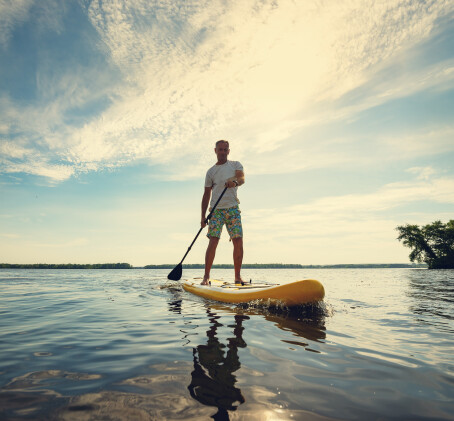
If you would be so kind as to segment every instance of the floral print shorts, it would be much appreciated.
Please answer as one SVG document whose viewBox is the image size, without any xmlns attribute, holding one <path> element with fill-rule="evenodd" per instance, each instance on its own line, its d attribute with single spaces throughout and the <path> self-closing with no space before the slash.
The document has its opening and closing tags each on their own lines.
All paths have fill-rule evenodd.
<svg viewBox="0 0 454 421">
<path fill-rule="evenodd" d="M 222 229 L 224 224 L 226 225 L 229 235 L 231 239 L 236 238 L 241 238 L 243 235 L 241 219 L 241 212 L 238 206 L 226 209 L 215 209 L 213 214 L 209 221 L 208 231 L 207 236 L 208 238 L 213 237 L 220 238 Z"/>
</svg>

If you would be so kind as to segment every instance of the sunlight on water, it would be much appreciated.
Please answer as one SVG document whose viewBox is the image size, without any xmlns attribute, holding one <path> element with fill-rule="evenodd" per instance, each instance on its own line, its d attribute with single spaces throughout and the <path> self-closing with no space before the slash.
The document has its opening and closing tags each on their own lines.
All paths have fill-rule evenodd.
<svg viewBox="0 0 454 421">
<path fill-rule="evenodd" d="M 180 283 L 166 280 L 167 270 L 1 270 L 0 321 L 2 337 L 0 344 L 0 419 L 192 419 L 371 419 L 453 419 L 454 361 L 452 350 L 454 346 L 454 271 L 433 271 L 410 269 L 365 269 L 283 270 L 246 270 L 243 275 L 254 282 L 283 283 L 301 279 L 319 279 L 327 291 L 324 303 L 291 309 L 254 304 L 234 305 L 209 301 L 184 292 Z M 214 275 L 228 280 L 233 276 L 228 270 L 218 270 Z M 199 276 L 199 270 L 184 271 L 184 277 Z"/>
</svg>

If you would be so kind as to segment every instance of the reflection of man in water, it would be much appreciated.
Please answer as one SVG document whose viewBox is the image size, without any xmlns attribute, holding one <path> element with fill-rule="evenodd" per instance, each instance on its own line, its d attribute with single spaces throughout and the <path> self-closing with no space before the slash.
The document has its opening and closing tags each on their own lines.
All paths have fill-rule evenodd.
<svg viewBox="0 0 454 421">
<path fill-rule="evenodd" d="M 227 353 L 224 352 L 225 345 L 219 342 L 216 335 L 218 327 L 223 325 L 218 322 L 219 316 L 217 316 L 208 309 L 207 313 L 210 318 L 211 325 L 207 333 L 208 341 L 206 345 L 200 345 L 193 349 L 194 363 L 194 370 L 191 374 L 192 380 L 188 388 L 192 397 L 205 405 L 217 407 L 218 411 L 212 418 L 216 420 L 225 419 L 229 419 L 228 410 L 233 411 L 237 409 L 238 405 L 244 403 L 245 400 L 239 388 L 235 387 L 236 379 L 233 373 L 238 370 L 241 366 L 238 356 L 238 347 L 243 348 L 247 346 L 242 337 L 243 328 L 242 321 L 249 318 L 248 316 L 238 315 L 234 316 L 235 320 L 234 331 L 235 337 L 228 339 Z"/>
</svg>

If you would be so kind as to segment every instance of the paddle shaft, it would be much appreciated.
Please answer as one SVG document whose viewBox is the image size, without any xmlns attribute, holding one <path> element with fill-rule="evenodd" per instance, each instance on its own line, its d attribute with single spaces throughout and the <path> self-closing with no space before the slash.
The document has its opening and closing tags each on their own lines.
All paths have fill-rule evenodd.
<svg viewBox="0 0 454 421">
<path fill-rule="evenodd" d="M 208 215 L 205 220 L 205 223 L 208 223 L 209 219 L 211 218 L 213 213 L 217 206 L 219 202 L 222 198 L 228 187 L 225 187 L 220 196 L 216 202 Z M 201 227 L 191 244 L 187 250 L 180 263 L 180 265 L 181 265 L 197 239 L 204 227 Z"/>
</svg>

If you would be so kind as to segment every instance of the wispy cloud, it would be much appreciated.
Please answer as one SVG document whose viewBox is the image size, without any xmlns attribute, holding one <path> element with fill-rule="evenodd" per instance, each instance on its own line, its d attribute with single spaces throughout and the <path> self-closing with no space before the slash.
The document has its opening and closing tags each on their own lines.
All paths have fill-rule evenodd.
<svg viewBox="0 0 454 421">
<path fill-rule="evenodd" d="M 23 24 L 28 18 L 29 11 L 34 2 L 33 0 L 0 0 L 0 44 L 4 49 L 8 44 L 14 27 L 19 24 Z"/>
<path fill-rule="evenodd" d="M 16 158 L 22 158 L 28 154 L 29 154 L 33 151 L 27 149 L 22 146 L 11 141 L 5 141 L 4 143 L 0 144 L 0 153 L 3 157 Z"/>
<path fill-rule="evenodd" d="M 1 233 L 0 236 L 10 239 L 15 239 L 20 238 L 20 235 L 13 233 Z"/>
<path fill-rule="evenodd" d="M 431 178 L 436 172 L 436 170 L 429 166 L 427 167 L 415 167 L 409 168 L 408 167 L 407 172 L 417 175 L 418 180 L 427 180 Z"/>
<path fill-rule="evenodd" d="M 396 159 L 400 156 L 405 156 L 411 158 L 421 156 L 428 156 L 436 154 L 442 154 L 454 151 L 454 127 L 438 127 L 436 128 L 430 128 L 418 133 L 417 132 L 404 134 L 397 136 L 390 136 L 380 139 L 380 143 L 385 147 L 387 151 L 392 152 L 392 156 Z"/>
<path fill-rule="evenodd" d="M 313 230 L 319 234 L 321 227 L 313 228 L 312 224 L 308 224 L 310 219 L 328 216 L 338 228 L 342 230 L 342 225 L 338 223 L 339 218 L 353 220 L 363 219 L 367 215 L 379 215 L 386 211 L 400 207 L 419 201 L 433 202 L 449 204 L 454 204 L 454 178 L 450 177 L 429 178 L 423 179 L 419 177 L 416 181 L 389 183 L 373 193 L 365 194 L 352 194 L 336 196 L 328 196 L 318 199 L 306 204 L 301 204 L 278 210 L 267 209 L 262 212 L 255 210 L 247 217 L 253 220 L 260 219 L 263 223 L 264 215 L 269 215 L 264 218 L 273 224 L 286 225 L 288 221 L 293 221 L 295 226 L 299 226 L 303 230 Z M 279 219 L 275 218 L 276 213 L 280 215 Z M 423 168 L 422 172 L 427 172 Z"/>
<path fill-rule="evenodd" d="M 52 164 L 47 161 L 47 159 L 39 159 L 34 162 L 27 162 L 15 163 L 9 162 L 6 171 L 8 173 L 25 173 L 45 177 L 49 179 L 51 183 L 53 183 L 66 180 L 72 175 L 74 174 L 74 168 L 70 166 L 66 165 Z"/>
<path fill-rule="evenodd" d="M 236 138 L 240 144 L 236 149 L 239 158 L 260 147 L 262 154 L 270 156 L 277 151 L 284 160 L 292 137 L 298 130 L 328 120 L 349 118 L 364 109 L 439 84 L 452 84 L 452 62 L 446 62 L 396 78 L 387 78 L 377 84 L 377 76 L 385 66 L 430 35 L 438 19 L 453 9 L 450 1 L 434 1 L 427 3 L 391 1 L 377 3 L 365 8 L 361 1 L 321 4 L 317 2 L 233 1 L 183 1 L 179 2 L 110 0 L 91 2 L 85 13 L 101 39 L 100 49 L 122 76 L 121 84 L 115 76 L 106 84 L 96 68 L 78 68 L 50 78 L 47 72 L 38 74 L 38 88 L 42 101 L 38 106 L 23 107 L 4 99 L 2 109 L 10 113 L 9 136 L 25 133 L 15 153 L 22 163 L 9 159 L 3 161 L 8 171 L 39 172 L 25 151 L 31 149 L 45 150 L 46 156 L 40 163 L 44 169 L 41 173 L 58 181 L 81 171 L 90 171 L 122 165 L 138 159 L 165 164 L 175 159 L 191 157 L 196 166 L 204 167 L 211 158 L 212 141 L 219 137 Z M 108 102 L 82 124 L 82 119 L 68 122 L 74 109 L 83 109 L 104 97 Z M 356 104 L 334 103 L 346 94 L 373 81 L 375 85 Z M 289 159 L 286 171 L 300 170 L 316 159 L 294 161 Z M 324 163 L 343 162 L 342 152 L 331 153 L 324 151 Z M 169 178 L 187 176 L 170 169 Z M 308 147 L 323 150 L 323 142 L 318 145 L 308 142 Z M 251 172 L 262 170 L 251 167 Z"/>
<path fill-rule="evenodd" d="M 452 216 L 447 213 L 432 211 L 430 215 L 423 213 L 399 211 L 420 202 L 454 205 L 454 177 L 431 177 L 427 176 L 424 180 L 419 177 L 412 181 L 387 184 L 375 191 L 367 194 L 351 194 L 325 197 L 302 204 L 280 208 L 255 209 L 243 211 L 245 227 L 247 231 L 248 257 L 254 261 L 272 261 L 274 255 L 288 262 L 296 261 L 309 263 L 364 262 L 371 261 L 371 256 L 376 255 L 382 261 L 396 261 L 396 256 L 402 256 L 400 261 L 405 261 L 405 251 L 396 240 L 396 226 L 406 223 L 426 224 L 438 218 L 445 220 Z M 253 255 L 256 249 L 267 256 Z M 419 174 L 428 173 L 427 169 L 419 169 Z M 267 249 L 263 250 L 263 244 L 267 244 Z M 405 214 L 405 220 L 400 213 Z"/>
</svg>

